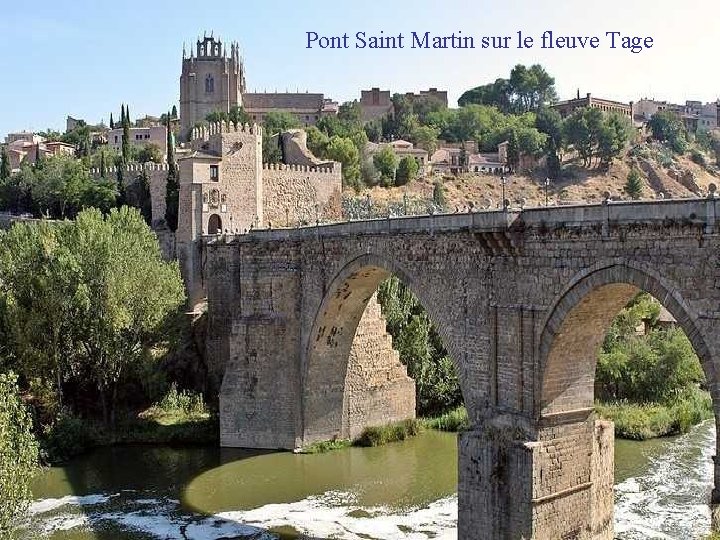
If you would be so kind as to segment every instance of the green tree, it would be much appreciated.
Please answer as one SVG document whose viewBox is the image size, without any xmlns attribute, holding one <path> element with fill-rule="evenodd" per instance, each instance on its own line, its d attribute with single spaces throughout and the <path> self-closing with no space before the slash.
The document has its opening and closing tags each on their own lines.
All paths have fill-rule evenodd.
<svg viewBox="0 0 720 540">
<path fill-rule="evenodd" d="M 2 316 L 6 326 L 5 340 L 10 344 L 14 354 L 17 369 L 27 377 L 39 377 L 54 384 L 59 410 L 63 404 L 63 382 L 74 368 L 74 355 L 76 351 L 71 337 L 81 309 L 83 298 L 76 285 L 80 269 L 66 245 L 59 238 L 64 225 L 51 225 L 46 222 L 35 224 L 17 223 L 6 233 L 0 236 L 0 304 L 3 308 Z"/>
<path fill-rule="evenodd" d="M 173 232 L 177 230 L 179 209 L 179 178 L 175 154 L 175 144 L 173 134 L 170 128 L 170 118 L 168 118 L 167 127 L 166 153 L 168 166 L 168 174 L 166 182 L 166 203 L 165 220 L 168 227 Z"/>
<path fill-rule="evenodd" d="M 627 180 L 624 186 L 624 190 L 631 198 L 636 199 L 640 198 L 643 188 L 643 182 L 642 177 L 637 169 L 633 168 L 628 175 Z"/>
<path fill-rule="evenodd" d="M 4 146 L 0 150 L 0 180 L 4 180 L 9 178 L 11 174 L 9 159 L 7 152 Z"/>
<path fill-rule="evenodd" d="M 122 113 L 122 132 L 121 153 L 124 164 L 130 162 L 130 131 L 129 133 L 130 126 L 129 113 L 127 108 L 123 104 Z"/>
<path fill-rule="evenodd" d="M 243 124 L 247 123 L 251 123 L 251 119 L 250 115 L 246 113 L 243 107 L 235 105 L 230 110 L 228 116 L 228 120 L 236 127 Z"/>
<path fill-rule="evenodd" d="M 400 160 L 397 168 L 395 184 L 399 186 L 405 185 L 416 178 L 419 167 L 417 161 L 411 156 L 405 156 Z"/>
<path fill-rule="evenodd" d="M 424 126 L 418 126 L 412 134 L 411 140 L 413 140 L 417 146 L 426 150 L 430 157 L 437 150 L 438 144 L 439 129 L 435 127 L 426 125 Z"/>
<path fill-rule="evenodd" d="M 327 157 L 342 164 L 343 179 L 350 185 L 356 185 L 360 177 L 360 154 L 357 148 L 351 139 L 344 137 L 334 136 L 328 141 L 326 152 Z"/>
<path fill-rule="evenodd" d="M 31 498 L 30 484 L 38 466 L 38 446 L 33 436 L 31 416 L 20 399 L 15 375 L 11 373 L 0 374 L 0 435 L 0 496 L 0 538 L 12 538 L 13 530 L 18 520 L 24 513 Z"/>
<path fill-rule="evenodd" d="M 115 128 L 112 112 L 110 113 L 109 126 L 111 130 Z"/>
<path fill-rule="evenodd" d="M 457 375 L 454 366 L 447 353 L 436 330 L 423 307 L 407 287 L 396 278 L 392 277 L 381 284 L 378 290 L 378 299 L 387 322 L 388 332 L 392 335 L 394 345 L 399 352 L 401 361 L 407 366 L 408 375 L 412 377 L 416 386 L 417 410 L 419 415 L 427 416 L 441 414 L 459 405 L 462 401 Z"/>
<path fill-rule="evenodd" d="M 443 209 L 445 209 L 446 203 L 445 191 L 443 186 L 440 181 L 436 181 L 433 186 L 433 203 Z"/>
<path fill-rule="evenodd" d="M 177 113 L 177 109 L 176 105 L 173 105 L 172 108 L 171 113 L 171 117 L 175 119 L 176 118 L 178 117 Z"/>
<path fill-rule="evenodd" d="M 217 110 L 211 112 L 206 115 L 205 120 L 210 123 L 215 123 L 223 121 L 229 121 L 229 116 L 228 112 L 224 111 Z"/>
<path fill-rule="evenodd" d="M 398 161 L 396 156 L 392 149 L 389 145 L 384 145 L 373 157 L 373 163 L 380 176 L 380 180 L 384 185 L 388 187 L 393 185 L 395 180 L 395 172 L 397 167 Z"/>
<path fill-rule="evenodd" d="M 606 116 L 598 135 L 598 148 L 597 153 L 601 163 L 606 166 L 621 155 L 627 144 L 632 133 L 632 126 L 628 120 L 615 112 Z"/>
<path fill-rule="evenodd" d="M 330 139 L 327 134 L 320 130 L 315 126 L 310 126 L 306 129 L 307 139 L 307 145 L 309 150 L 317 157 L 324 159 L 327 157 L 327 147 L 330 141 Z"/>
<path fill-rule="evenodd" d="M 100 177 L 104 179 L 105 178 L 107 177 L 107 167 L 105 157 L 105 152 L 101 150 L 100 155 L 100 165 L 99 169 L 100 173 Z"/>
<path fill-rule="evenodd" d="M 296 116 L 290 113 L 284 112 L 270 112 L 265 117 L 263 123 L 263 161 L 269 163 L 276 163 L 282 161 L 282 152 L 280 142 L 279 134 L 289 129 L 299 128 L 300 124 Z"/>
<path fill-rule="evenodd" d="M 671 111 L 666 110 L 660 111 L 653 115 L 648 123 L 648 125 L 653 134 L 653 138 L 661 142 L 666 142 L 674 152 L 682 154 L 687 150 L 687 134 L 682 122 L 678 116 Z"/>
<path fill-rule="evenodd" d="M 143 163 L 150 162 L 157 163 L 161 163 L 163 160 L 163 155 L 162 151 L 158 145 L 154 143 L 150 143 L 144 145 L 139 151 L 136 158 L 138 162 Z"/>
</svg>

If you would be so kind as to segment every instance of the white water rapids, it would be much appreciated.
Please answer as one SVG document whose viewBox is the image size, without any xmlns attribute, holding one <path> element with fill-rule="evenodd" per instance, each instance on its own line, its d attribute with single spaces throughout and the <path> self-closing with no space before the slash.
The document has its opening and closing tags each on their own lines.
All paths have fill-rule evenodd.
<svg viewBox="0 0 720 540">
<path fill-rule="evenodd" d="M 354 504 L 352 493 L 330 492 L 291 503 L 266 505 L 252 510 L 225 512 L 208 517 L 188 514 L 182 510 L 178 500 L 143 497 L 138 492 L 124 491 L 117 493 L 40 500 L 33 503 L 29 511 L 30 528 L 47 539 L 58 531 L 78 532 L 78 538 L 84 538 L 82 531 L 113 529 L 138 532 L 142 538 L 205 540 L 245 537 L 256 540 L 278 538 L 267 529 L 297 532 L 306 538 L 358 540 L 375 539 L 456 539 L 457 500 L 454 496 L 438 500 L 424 507 L 404 512 L 382 507 L 362 508 Z M 715 430 L 711 420 L 695 428 L 689 433 L 672 441 L 662 453 L 651 458 L 646 473 L 627 479 L 616 486 L 615 525 L 616 537 L 623 540 L 654 539 L 686 540 L 701 537 L 709 531 L 710 513 L 708 503 L 713 473 L 711 456 L 715 453 Z"/>
</svg>

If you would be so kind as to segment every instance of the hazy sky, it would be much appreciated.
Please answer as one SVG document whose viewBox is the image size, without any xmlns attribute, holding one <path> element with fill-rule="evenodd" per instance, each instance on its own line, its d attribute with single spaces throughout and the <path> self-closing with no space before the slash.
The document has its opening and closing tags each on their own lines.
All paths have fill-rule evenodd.
<svg viewBox="0 0 720 540">
<path fill-rule="evenodd" d="M 554 77 L 560 98 L 572 97 L 578 92 L 626 101 L 647 97 L 677 101 L 688 99 L 715 100 L 720 96 L 720 70 L 716 67 L 720 48 L 719 7 L 716 0 L 606 0 L 602 2 L 559 0 L 445 1 L 417 0 L 413 2 L 282 0 L 141 1 L 39 0 L 30 3 L 3 1 L 0 17 L 0 135 L 24 129 L 63 129 L 66 115 L 107 123 L 111 110 L 117 119 L 121 102 L 130 103 L 132 117 L 165 112 L 179 99 L 178 83 L 183 42 L 191 45 L 203 31 L 241 42 L 249 91 L 316 91 L 340 101 L 359 98 L 359 89 L 377 86 L 399 93 L 434 86 L 448 90 L 452 103 L 467 89 L 506 76 L 515 63 L 542 63 Z M 547 29 L 556 35 L 600 36 L 600 50 L 518 50 L 513 39 L 511 49 L 427 50 L 414 49 L 384 50 L 357 49 L 337 50 L 306 49 L 306 31 L 329 35 L 379 34 L 381 30 L 387 35 L 412 32 L 445 35 L 458 31 L 475 37 L 477 46 L 481 36 L 515 36 L 518 30 L 537 39 Z M 609 49 L 606 31 L 654 38 L 654 47 L 636 54 L 620 49 Z"/>
</svg>

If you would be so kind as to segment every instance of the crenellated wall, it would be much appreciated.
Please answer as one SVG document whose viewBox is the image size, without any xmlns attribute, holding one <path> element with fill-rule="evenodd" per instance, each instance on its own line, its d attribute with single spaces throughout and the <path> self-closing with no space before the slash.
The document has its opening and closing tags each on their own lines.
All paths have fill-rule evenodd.
<svg viewBox="0 0 720 540">
<path fill-rule="evenodd" d="M 128 163 L 122 168 L 123 172 L 123 180 L 126 186 L 130 185 L 139 177 L 144 169 L 148 177 L 151 200 L 152 212 L 152 226 L 156 227 L 165 221 L 166 202 L 166 190 L 168 170 L 169 168 L 167 163 L 158 163 L 148 162 L 146 163 Z M 117 166 L 107 167 L 106 178 L 114 181 L 117 177 Z M 100 169 L 96 168 L 92 168 L 89 173 L 96 178 L 100 179 Z"/>
<path fill-rule="evenodd" d="M 263 164 L 264 226 L 276 228 L 306 224 L 315 224 L 317 220 L 323 222 L 340 220 L 341 216 L 341 197 L 342 185 L 341 168 L 339 163 L 323 167 L 312 167 L 303 165 L 271 164 Z"/>
</svg>

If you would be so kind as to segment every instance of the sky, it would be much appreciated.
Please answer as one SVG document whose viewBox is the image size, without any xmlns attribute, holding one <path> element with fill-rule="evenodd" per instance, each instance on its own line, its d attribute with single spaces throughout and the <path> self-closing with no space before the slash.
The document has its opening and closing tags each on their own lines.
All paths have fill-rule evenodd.
<svg viewBox="0 0 720 540">
<path fill-rule="evenodd" d="M 128 103 L 133 119 L 146 114 L 160 115 L 179 101 L 179 81 L 183 43 L 191 47 L 204 32 L 239 42 L 245 63 L 248 91 L 316 91 L 341 102 L 360 98 L 360 90 L 377 86 L 397 93 L 435 87 L 448 90 L 451 107 L 465 90 L 507 76 L 514 65 L 540 63 L 554 76 L 560 99 L 574 97 L 577 92 L 624 101 L 646 97 L 679 102 L 689 99 L 713 101 L 720 97 L 720 73 L 716 61 L 720 48 L 717 0 L 606 0 L 602 2 L 578 2 L 574 0 L 507 0 L 503 2 L 470 0 L 360 1 L 213 0 L 208 2 L 179 0 L 171 1 L 36 0 L 32 4 L 1 0 L 0 17 L 0 137 L 11 131 L 57 129 L 63 131 L 67 114 L 93 123 L 119 117 L 120 103 Z M 454 32 L 474 36 L 477 47 L 482 36 L 513 36 L 509 49 L 455 49 L 433 50 L 408 48 L 412 32 L 443 36 Z M 548 29 L 558 36 L 599 36 L 599 49 L 538 49 L 540 35 Z M 405 34 L 405 49 L 354 49 L 356 31 L 377 36 L 382 30 L 385 35 Z M 653 47 L 636 54 L 621 48 L 611 49 L 607 32 L 653 39 Z M 306 48 L 308 31 L 323 36 L 348 36 L 349 49 Z M 516 49 L 517 31 L 536 38 L 532 49 Z"/>
</svg>

